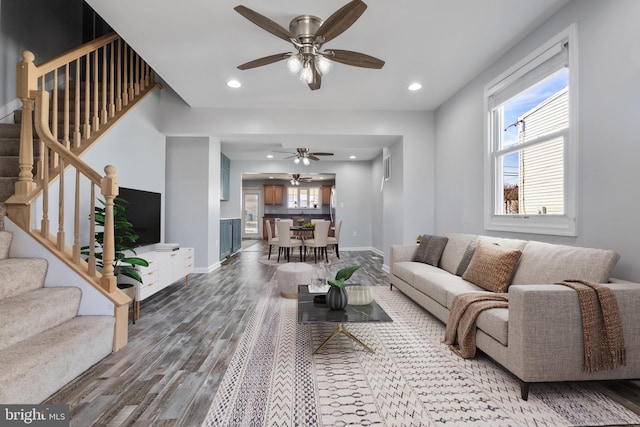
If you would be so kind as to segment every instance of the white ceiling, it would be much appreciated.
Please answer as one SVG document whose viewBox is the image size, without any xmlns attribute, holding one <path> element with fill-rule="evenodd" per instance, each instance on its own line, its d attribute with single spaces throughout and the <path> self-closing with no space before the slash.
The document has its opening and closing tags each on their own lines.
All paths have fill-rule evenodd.
<svg viewBox="0 0 640 427">
<path fill-rule="evenodd" d="M 256 0 L 86 0 L 145 59 L 161 78 L 192 107 L 230 108 L 311 109 L 430 111 L 436 108 L 522 38 L 569 1 L 566 0 L 364 0 L 369 7 L 351 28 L 327 44 L 326 48 L 346 49 L 369 54 L 387 62 L 381 70 L 364 69 L 336 63 L 330 73 L 323 77 L 321 90 L 312 91 L 287 71 L 284 61 L 240 72 L 236 67 L 251 60 L 274 54 L 292 51 L 291 45 L 258 27 L 233 10 L 239 3 L 254 10 L 286 28 L 293 17 L 304 14 L 312 14 L 325 19 L 349 0 L 272 0 L 267 2 Z M 373 158 L 389 140 L 374 141 L 336 135 L 335 142 L 324 137 L 322 144 L 289 136 L 287 141 L 275 135 L 245 137 L 238 135 L 223 138 L 223 152 L 233 159 L 264 159 L 267 152 L 278 147 L 309 147 L 314 151 L 336 151 L 335 161 L 347 158 L 349 149 L 360 150 L 360 159 Z M 230 89 L 225 83 L 232 78 L 242 82 L 241 89 Z M 411 82 L 420 82 L 424 87 L 418 92 L 407 91 Z"/>
</svg>

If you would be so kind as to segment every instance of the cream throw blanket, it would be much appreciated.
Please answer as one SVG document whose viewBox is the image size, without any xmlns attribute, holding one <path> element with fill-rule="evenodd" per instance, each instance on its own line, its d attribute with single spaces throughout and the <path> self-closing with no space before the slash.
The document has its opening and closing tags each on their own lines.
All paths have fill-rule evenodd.
<svg viewBox="0 0 640 427">
<path fill-rule="evenodd" d="M 476 353 L 476 320 L 482 311 L 493 308 L 508 308 L 508 293 L 502 293 L 474 292 L 457 295 L 454 299 L 452 307 L 446 327 L 445 336 L 443 342 L 449 345 L 450 349 L 463 358 L 473 358 Z"/>
</svg>

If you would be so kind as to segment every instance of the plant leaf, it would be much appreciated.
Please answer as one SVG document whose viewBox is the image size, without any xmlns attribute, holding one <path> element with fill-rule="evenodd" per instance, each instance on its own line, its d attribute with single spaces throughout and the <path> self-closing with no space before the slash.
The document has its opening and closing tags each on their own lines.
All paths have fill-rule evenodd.
<svg viewBox="0 0 640 427">
<path fill-rule="evenodd" d="M 352 266 L 346 267 L 338 271 L 336 275 L 336 279 L 343 279 L 343 283 L 351 277 L 354 272 L 360 268 L 360 266 L 358 265 L 354 265 Z"/>
<path fill-rule="evenodd" d="M 344 284 L 346 279 L 330 279 L 326 281 L 329 285 L 334 286 L 340 288 L 344 288 Z"/>
</svg>

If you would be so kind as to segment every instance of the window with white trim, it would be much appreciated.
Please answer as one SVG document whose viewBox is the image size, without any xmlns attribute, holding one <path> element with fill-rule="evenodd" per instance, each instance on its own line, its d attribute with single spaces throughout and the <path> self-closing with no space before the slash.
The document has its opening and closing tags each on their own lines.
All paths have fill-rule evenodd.
<svg viewBox="0 0 640 427">
<path fill-rule="evenodd" d="M 575 48 L 576 43 L 575 30 L 572 26 L 541 47 L 488 85 L 485 90 L 485 101 L 487 116 L 487 141 L 485 177 L 485 228 L 495 230 L 562 235 L 576 235 L 576 202 L 577 138 L 575 126 L 571 126 L 577 113 L 576 90 L 577 74 Z"/>
<path fill-rule="evenodd" d="M 287 194 L 287 204 L 288 208 L 318 208 L 320 205 L 320 187 L 288 187 Z"/>
</svg>

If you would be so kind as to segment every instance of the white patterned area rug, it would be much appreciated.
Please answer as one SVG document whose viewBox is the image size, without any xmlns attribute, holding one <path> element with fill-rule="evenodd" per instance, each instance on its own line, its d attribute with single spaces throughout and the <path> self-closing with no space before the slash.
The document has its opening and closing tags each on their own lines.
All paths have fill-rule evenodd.
<svg viewBox="0 0 640 427">
<path fill-rule="evenodd" d="M 366 324 L 346 324 L 348 330 L 377 351 L 371 355 L 340 333 L 316 355 L 310 354 L 335 329 L 333 325 L 297 325 L 296 301 L 279 297 L 274 289 L 256 308 L 220 385 L 203 426 L 456 426 L 591 426 L 640 424 L 640 417 L 602 394 L 598 383 L 549 383 L 532 385 L 528 401 L 520 400 L 520 386 L 513 377 L 482 355 L 474 360 L 462 360 L 441 343 L 445 326 L 396 290 L 392 291 L 385 287 L 375 287 L 376 300 L 394 320 L 390 323 Z"/>
</svg>

